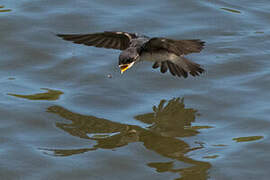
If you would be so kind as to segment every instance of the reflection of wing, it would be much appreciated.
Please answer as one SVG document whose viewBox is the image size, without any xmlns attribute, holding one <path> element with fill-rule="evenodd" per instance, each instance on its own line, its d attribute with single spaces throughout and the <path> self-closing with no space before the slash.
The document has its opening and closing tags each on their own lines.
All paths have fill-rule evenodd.
<svg viewBox="0 0 270 180">
<path fill-rule="evenodd" d="M 145 43 L 143 52 L 152 54 L 157 53 L 161 53 L 165 54 L 167 53 L 175 55 L 179 57 L 174 60 L 164 59 L 160 59 L 156 61 L 153 65 L 153 68 L 157 68 L 160 67 L 160 72 L 165 73 L 169 68 L 169 70 L 173 76 L 177 76 L 181 77 L 182 76 L 186 78 L 189 72 L 192 76 L 197 76 L 205 71 L 201 68 L 199 64 L 193 62 L 183 57 L 183 55 L 185 55 L 191 53 L 195 53 L 199 52 L 203 49 L 204 43 L 203 41 L 197 39 L 193 40 L 174 40 L 163 38 L 152 38 L 146 43 Z"/>
<path fill-rule="evenodd" d="M 164 100 L 161 100 L 158 106 L 153 106 L 153 113 L 148 113 L 141 115 L 135 116 L 135 119 L 151 125 L 148 130 L 150 130 L 168 137 L 179 137 L 192 136 L 198 133 L 199 132 L 195 129 L 189 128 L 191 129 L 187 129 L 185 128 L 191 126 L 191 123 L 195 121 L 197 111 L 191 108 L 186 108 L 184 102 L 184 100 L 179 98 L 174 98 L 168 101 Z"/>
<path fill-rule="evenodd" d="M 56 35 L 66 40 L 71 41 L 78 44 L 83 44 L 85 45 L 99 47 L 116 49 L 123 50 L 129 47 L 130 42 L 132 39 L 137 37 L 136 35 L 132 33 L 122 32 L 102 32 L 104 33 L 84 34 L 58 34 Z"/>
<path fill-rule="evenodd" d="M 87 116 L 72 112 L 66 109 L 59 106 L 50 106 L 47 111 L 51 113 L 55 113 L 64 118 L 71 121 L 73 123 L 64 123 L 56 122 L 56 126 L 74 136 L 75 136 L 86 139 L 91 139 L 88 134 L 105 133 L 116 133 L 126 131 L 127 127 L 127 125 L 122 124 L 110 121 L 106 119 L 96 117 L 91 115 Z"/>
</svg>

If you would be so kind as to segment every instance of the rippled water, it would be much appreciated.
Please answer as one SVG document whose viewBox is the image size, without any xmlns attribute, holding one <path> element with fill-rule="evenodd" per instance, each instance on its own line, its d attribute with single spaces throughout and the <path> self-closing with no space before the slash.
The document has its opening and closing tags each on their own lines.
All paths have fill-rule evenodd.
<svg viewBox="0 0 270 180">
<path fill-rule="evenodd" d="M 78 0 L 55 1 L 51 0 L 22 1 L 8 0 L 0 3 L 0 82 L 1 86 L 0 109 L 1 118 L 0 129 L 0 171 L 1 179 L 177 179 L 269 179 L 270 149 L 269 137 L 270 115 L 269 75 L 270 35 L 269 13 L 270 5 L 267 0 L 253 1 L 171 1 L 122 1 L 118 0 L 110 1 L 99 0 L 94 1 Z M 54 33 L 85 33 L 100 32 L 109 30 L 118 30 L 143 33 L 149 36 L 161 36 L 178 39 L 199 38 L 206 41 L 206 48 L 199 54 L 193 54 L 188 57 L 201 65 L 208 71 L 203 75 L 196 78 L 180 79 L 169 74 L 162 74 L 151 68 L 151 64 L 147 62 L 139 63 L 121 76 L 118 67 L 118 51 L 83 46 L 64 41 L 56 37 Z"/>
</svg>

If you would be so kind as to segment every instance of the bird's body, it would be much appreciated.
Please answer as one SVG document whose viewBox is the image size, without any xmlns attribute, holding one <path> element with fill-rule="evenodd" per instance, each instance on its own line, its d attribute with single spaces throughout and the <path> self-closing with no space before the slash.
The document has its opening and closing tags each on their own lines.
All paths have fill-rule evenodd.
<svg viewBox="0 0 270 180">
<path fill-rule="evenodd" d="M 160 71 L 164 73 L 169 69 L 172 75 L 181 77 L 182 76 L 186 78 L 189 74 L 196 76 L 205 71 L 201 68 L 199 64 L 190 61 L 183 56 L 190 53 L 197 53 L 201 51 L 205 43 L 197 39 L 193 40 L 174 40 L 166 38 L 150 38 L 146 36 L 135 33 L 119 32 L 102 32 L 104 33 L 84 34 L 58 34 L 58 36 L 66 40 L 71 41 L 78 44 L 84 44 L 90 46 L 109 48 L 122 50 L 119 56 L 119 65 L 121 73 L 133 66 L 136 62 L 141 61 L 150 61 L 154 62 L 153 68 L 157 68 L 160 67 Z"/>
</svg>

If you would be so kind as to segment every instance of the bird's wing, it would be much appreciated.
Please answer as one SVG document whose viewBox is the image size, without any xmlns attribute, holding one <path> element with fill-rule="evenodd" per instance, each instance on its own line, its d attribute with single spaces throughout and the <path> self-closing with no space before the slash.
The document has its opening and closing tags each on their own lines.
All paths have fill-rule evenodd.
<svg viewBox="0 0 270 180">
<path fill-rule="evenodd" d="M 195 53 L 200 52 L 203 48 L 205 42 L 202 41 L 198 39 L 186 40 L 175 40 L 164 38 L 151 38 L 149 41 L 144 44 L 144 50 L 151 53 L 151 52 L 155 52 L 161 50 L 165 50 L 165 51 L 173 53 L 179 56 L 184 55 L 191 53 Z"/>
<path fill-rule="evenodd" d="M 182 56 L 181 55 L 178 59 L 171 61 L 173 60 L 165 60 L 160 62 L 155 62 L 152 67 L 155 69 L 159 67 L 160 67 L 160 71 L 163 73 L 167 72 L 168 69 L 173 76 L 177 76 L 179 77 L 184 76 L 182 77 L 187 78 L 189 74 L 193 76 L 198 76 L 205 71 L 204 69 L 200 67 L 200 65 L 189 60 Z"/>
<path fill-rule="evenodd" d="M 123 50 L 129 47 L 130 41 L 135 38 L 137 38 L 137 35 L 132 33 L 122 32 L 103 32 L 103 33 L 83 34 L 58 34 L 56 35 L 66 40 L 74 42 L 72 43 L 83 44 L 85 45 L 99 47 L 116 49 Z"/>
</svg>

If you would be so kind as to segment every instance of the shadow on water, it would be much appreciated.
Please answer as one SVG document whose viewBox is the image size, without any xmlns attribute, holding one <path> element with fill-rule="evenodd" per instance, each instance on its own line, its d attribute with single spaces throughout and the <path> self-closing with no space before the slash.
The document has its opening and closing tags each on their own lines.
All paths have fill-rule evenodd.
<svg viewBox="0 0 270 180">
<path fill-rule="evenodd" d="M 211 164 L 207 162 L 199 161 L 189 158 L 186 154 L 192 151 L 203 148 L 202 145 L 192 148 L 185 142 L 178 137 L 188 137 L 193 136 L 199 133 L 197 129 L 210 127 L 197 126 L 193 127 L 191 123 L 195 121 L 196 115 L 196 110 L 189 108 L 185 108 L 183 99 L 178 98 L 174 98 L 168 101 L 161 100 L 158 106 L 153 107 L 153 112 L 135 116 L 135 119 L 150 125 L 148 128 L 142 128 L 138 126 L 119 123 L 93 116 L 87 116 L 72 112 L 60 106 L 52 106 L 48 108 L 48 112 L 57 114 L 67 120 L 71 121 L 71 123 L 56 122 L 56 126 L 73 136 L 97 141 L 96 145 L 90 148 L 76 149 L 43 149 L 45 153 L 52 154 L 55 156 L 69 156 L 82 153 L 89 151 L 94 151 L 100 149 L 113 149 L 125 146 L 133 142 L 143 142 L 144 147 L 165 157 L 192 165 L 186 168 L 175 169 L 173 161 L 167 162 L 154 162 L 146 164 L 151 168 L 155 168 L 157 172 L 170 172 L 182 174 L 180 179 L 207 179 L 208 175 L 208 171 L 211 166 Z"/>
</svg>

